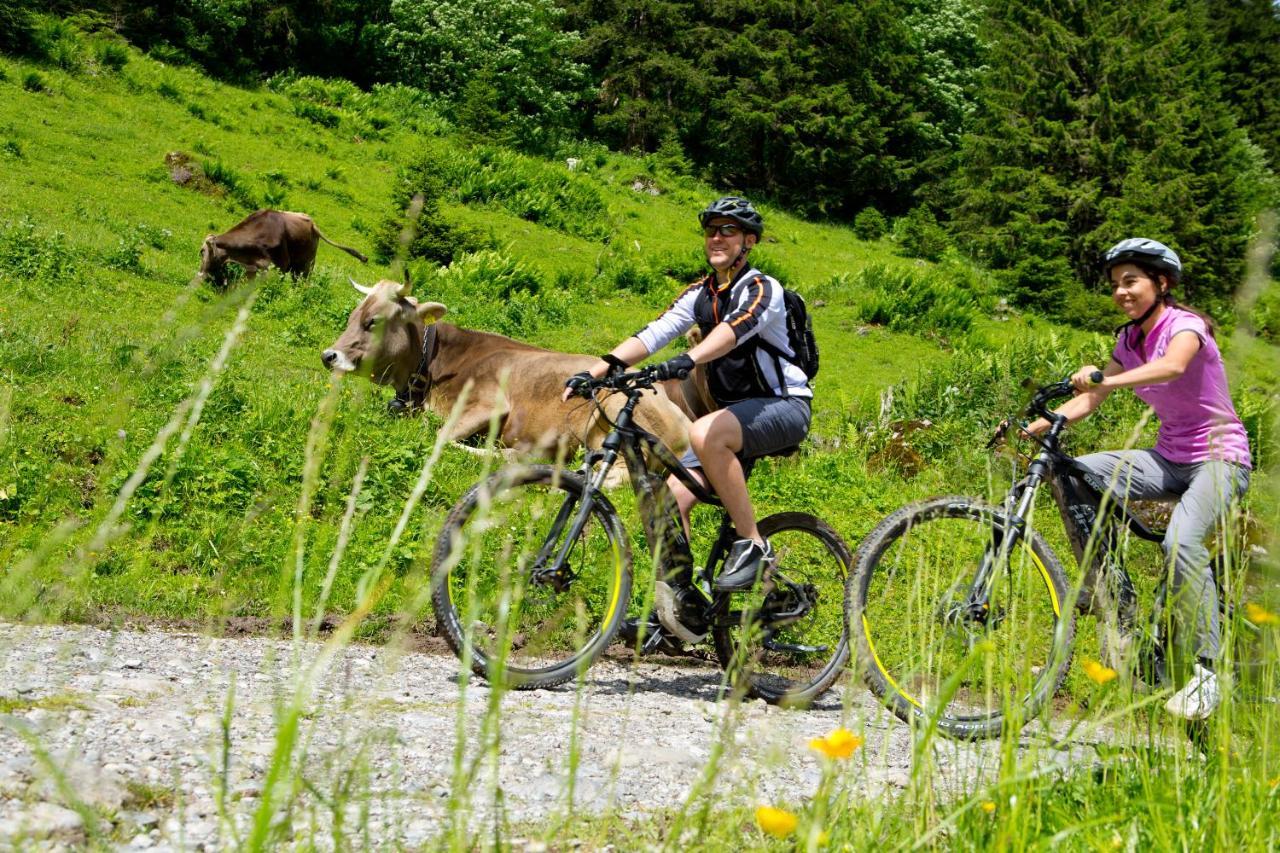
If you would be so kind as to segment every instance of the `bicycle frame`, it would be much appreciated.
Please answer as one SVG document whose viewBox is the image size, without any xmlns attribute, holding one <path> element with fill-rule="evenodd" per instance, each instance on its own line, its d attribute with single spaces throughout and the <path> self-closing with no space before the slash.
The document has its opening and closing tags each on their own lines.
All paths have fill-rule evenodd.
<svg viewBox="0 0 1280 853">
<path fill-rule="evenodd" d="M 634 423 L 634 411 L 645 389 L 637 387 L 627 390 L 627 400 L 612 423 L 613 428 L 605 438 L 600 449 L 587 454 L 583 466 L 587 487 L 575 513 L 571 502 L 566 500 L 534 562 L 535 574 L 554 574 L 567 558 L 569 549 L 586 523 L 594 503 L 595 495 L 601 491 L 608 472 L 621 455 L 628 470 L 632 488 L 637 497 L 646 543 L 657 564 L 658 580 L 678 582 L 701 591 L 711 601 L 703 586 L 694 582 L 692 552 L 674 500 L 664 476 L 669 473 L 678 478 L 701 502 L 722 507 L 721 501 L 695 478 L 657 437 Z M 704 579 L 709 583 L 715 567 L 723 556 L 732 525 L 726 514 L 722 519 L 721 528 L 703 571 Z M 550 568 L 545 564 L 556 541 L 563 542 Z M 658 467 L 646 463 L 646 452 Z M 566 521 L 570 524 L 566 535 L 562 536 Z"/>
<path fill-rule="evenodd" d="M 1006 562 L 1012 549 L 1024 535 L 1028 517 L 1040 487 L 1048 481 L 1082 578 L 1075 606 L 1080 613 L 1093 614 L 1115 609 L 1123 628 L 1132 628 L 1138 606 L 1133 583 L 1122 563 L 1114 559 L 1120 529 L 1127 529 L 1140 539 L 1160 543 L 1165 532 L 1147 527 L 1120 502 L 1111 498 L 1110 490 L 1060 449 L 1060 438 L 1068 419 L 1048 410 L 1047 403 L 1071 392 L 1066 382 L 1042 388 L 1028 408 L 1028 412 L 1048 419 L 1051 427 L 1040 441 L 1040 450 L 1031 460 L 1024 475 L 1012 485 L 1004 501 L 1004 514 L 1010 529 L 998 530 L 995 550 L 986 554 L 972 583 L 964 606 L 972 618 L 984 618 L 990 601 L 990 588 L 998 566 Z M 1113 589 L 1116 599 L 1109 600 Z"/>
<path fill-rule="evenodd" d="M 604 439 L 599 450 L 587 454 L 582 468 L 587 487 L 554 562 L 547 568 L 545 558 L 559 539 L 573 507 L 569 501 L 562 507 L 535 562 L 535 574 L 554 582 L 559 576 L 571 546 L 583 528 L 608 472 L 620 455 L 629 472 L 632 488 L 637 498 L 647 546 L 655 561 L 655 582 L 670 584 L 681 590 L 697 590 L 697 617 L 705 628 L 741 622 L 741 613 L 732 609 L 729 595 L 711 592 L 714 575 L 732 541 L 734 528 L 727 513 L 722 512 L 719 530 L 699 578 L 694 578 L 694 557 L 673 496 L 666 482 L 666 475 L 673 475 L 701 502 L 723 508 L 722 502 L 689 472 L 662 441 L 635 423 L 634 411 L 644 391 L 654 383 L 650 371 L 619 376 L 621 380 L 635 379 L 638 384 L 626 387 L 627 400 L 611 423 L 613 428 Z M 779 574 L 773 583 L 797 593 L 801 602 L 809 600 L 803 588 Z M 774 614 L 786 619 L 791 613 Z"/>
</svg>

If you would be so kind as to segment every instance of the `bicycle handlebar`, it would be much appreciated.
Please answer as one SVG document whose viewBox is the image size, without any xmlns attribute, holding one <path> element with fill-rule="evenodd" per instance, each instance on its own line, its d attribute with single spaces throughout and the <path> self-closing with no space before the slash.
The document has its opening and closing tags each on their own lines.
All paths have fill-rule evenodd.
<svg viewBox="0 0 1280 853">
<path fill-rule="evenodd" d="M 584 381 L 574 389 L 577 394 L 585 398 L 591 398 L 596 390 L 606 390 L 620 392 L 627 392 L 636 391 L 652 388 L 657 381 L 654 367 L 647 367 L 631 372 L 617 373 L 599 378 L 594 378 Z"/>
</svg>

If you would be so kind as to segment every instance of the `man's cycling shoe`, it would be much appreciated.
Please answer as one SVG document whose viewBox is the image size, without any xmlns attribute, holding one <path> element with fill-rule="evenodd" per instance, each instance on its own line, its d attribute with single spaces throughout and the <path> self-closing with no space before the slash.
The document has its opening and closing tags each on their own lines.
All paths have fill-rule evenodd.
<svg viewBox="0 0 1280 853">
<path fill-rule="evenodd" d="M 763 548 L 752 539 L 739 539 L 731 546 L 722 571 L 715 579 L 715 590 L 723 592 L 736 592 L 750 590 L 766 570 L 772 567 L 774 560 L 773 548 L 767 543 Z"/>
<path fill-rule="evenodd" d="M 1213 671 L 1196 663 L 1192 676 L 1185 686 L 1171 697 L 1165 705 L 1167 711 L 1174 716 L 1189 720 L 1201 720 L 1207 718 L 1216 708 L 1221 700 L 1221 690 L 1218 677 Z"/>
</svg>

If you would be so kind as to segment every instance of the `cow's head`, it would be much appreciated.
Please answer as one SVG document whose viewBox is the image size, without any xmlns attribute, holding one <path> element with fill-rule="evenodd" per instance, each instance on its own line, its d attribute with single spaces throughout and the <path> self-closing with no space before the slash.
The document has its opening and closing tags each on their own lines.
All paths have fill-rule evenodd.
<svg viewBox="0 0 1280 853">
<path fill-rule="evenodd" d="M 216 235 L 209 234 L 203 241 L 200 252 L 200 266 L 196 277 L 201 280 L 211 279 L 218 284 L 222 284 L 225 280 L 226 265 L 228 258 L 228 252 L 216 244 Z"/>
<path fill-rule="evenodd" d="M 420 302 L 407 295 L 405 285 L 383 279 L 370 288 L 351 282 L 365 297 L 350 315 L 345 330 L 331 346 L 322 353 L 322 362 L 329 369 L 345 372 L 356 372 L 379 384 L 392 385 L 398 389 L 406 386 L 421 357 L 422 335 L 425 324 L 442 317 L 448 311 L 444 305 L 434 302 Z"/>
</svg>

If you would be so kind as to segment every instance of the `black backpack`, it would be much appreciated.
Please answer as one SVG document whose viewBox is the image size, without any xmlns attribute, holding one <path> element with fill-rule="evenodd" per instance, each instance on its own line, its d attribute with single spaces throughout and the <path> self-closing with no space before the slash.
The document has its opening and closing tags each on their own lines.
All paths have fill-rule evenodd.
<svg viewBox="0 0 1280 853">
<path fill-rule="evenodd" d="M 763 340 L 758 343 L 776 358 L 790 361 L 798 366 L 804 373 L 808 380 L 813 380 L 819 372 L 819 351 L 813 329 L 812 321 L 803 297 L 795 291 L 783 288 L 788 343 L 795 356 L 789 358 L 775 347 Z"/>
</svg>

